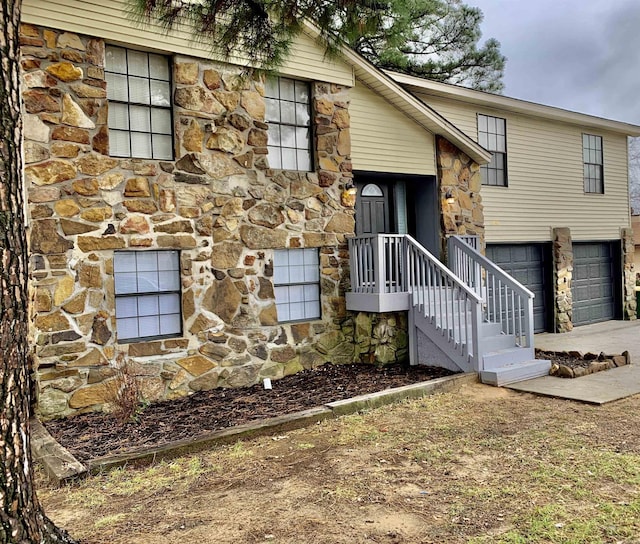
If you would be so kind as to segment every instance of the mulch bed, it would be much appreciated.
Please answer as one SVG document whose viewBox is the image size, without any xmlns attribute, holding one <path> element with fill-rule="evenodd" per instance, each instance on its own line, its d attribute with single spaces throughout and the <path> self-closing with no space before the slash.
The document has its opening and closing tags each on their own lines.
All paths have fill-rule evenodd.
<svg viewBox="0 0 640 544">
<path fill-rule="evenodd" d="M 139 413 L 135 419 L 119 426 L 115 418 L 107 414 L 91 413 L 48 422 L 44 425 L 54 438 L 82 462 L 147 446 L 158 446 L 181 439 L 194 439 L 206 433 L 236 426 L 256 420 L 274 417 L 303 410 L 339 400 L 454 374 L 446 369 L 422 366 L 391 365 L 380 368 L 366 364 L 336 365 L 329 364 L 274 381 L 272 390 L 266 390 L 260 385 L 237 389 L 217 389 L 201 392 L 176 400 L 151 404 Z"/>
<path fill-rule="evenodd" d="M 546 359 L 551 360 L 552 364 L 550 375 L 562 378 L 576 378 L 628 364 L 631 362 L 629 353 L 626 351 L 619 355 L 608 355 L 604 353 L 584 353 L 577 351 L 566 351 L 562 352 L 552 351 L 545 351 L 537 349 L 535 351 L 537 359 Z"/>
</svg>

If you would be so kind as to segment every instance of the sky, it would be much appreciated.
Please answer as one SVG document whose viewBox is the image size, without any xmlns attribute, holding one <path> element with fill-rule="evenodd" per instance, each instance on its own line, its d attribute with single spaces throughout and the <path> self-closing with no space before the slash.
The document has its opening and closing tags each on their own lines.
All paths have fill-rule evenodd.
<svg viewBox="0 0 640 544">
<path fill-rule="evenodd" d="M 484 39 L 494 37 L 501 43 L 501 52 L 508 58 L 503 81 L 505 85 L 503 95 L 640 125 L 640 0 L 466 0 L 465 4 L 480 8 L 485 16 L 481 27 Z"/>
</svg>

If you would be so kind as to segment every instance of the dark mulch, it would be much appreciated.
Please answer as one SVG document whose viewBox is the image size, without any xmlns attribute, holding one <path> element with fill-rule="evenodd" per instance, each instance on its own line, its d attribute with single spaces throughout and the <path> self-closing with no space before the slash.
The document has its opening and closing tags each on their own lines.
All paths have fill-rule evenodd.
<svg viewBox="0 0 640 544">
<path fill-rule="evenodd" d="M 300 411 L 334 401 L 454 374 L 444 369 L 421 366 L 392 365 L 381 368 L 366 364 L 338 365 L 327 364 L 316 369 L 302 372 L 273 382 L 273 390 L 264 390 L 262 385 L 238 389 L 218 389 L 196 393 L 178 400 L 154 403 L 144 409 L 135 419 L 120 427 L 113 416 L 102 414 L 88 414 L 47 422 L 46 427 L 56 440 L 69 450 L 78 460 L 85 461 L 146 446 L 159 446 L 176 440 L 196 438 L 205 433 L 235 426 L 252 421 Z"/>
<path fill-rule="evenodd" d="M 536 350 L 536 358 L 541 359 L 547 359 L 552 361 L 552 363 L 561 364 L 571 368 L 580 367 L 588 368 L 593 359 L 586 359 L 583 357 L 575 356 L 570 353 L 562 352 L 548 352 L 541 350 Z"/>
</svg>

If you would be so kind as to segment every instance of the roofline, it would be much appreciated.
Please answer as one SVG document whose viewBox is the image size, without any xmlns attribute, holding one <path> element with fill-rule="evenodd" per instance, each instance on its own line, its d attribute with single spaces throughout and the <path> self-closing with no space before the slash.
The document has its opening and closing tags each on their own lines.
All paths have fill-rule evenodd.
<svg viewBox="0 0 640 544">
<path fill-rule="evenodd" d="M 640 126 L 555 107 L 467 88 L 461 86 L 437 82 L 396 72 L 384 70 L 384 72 L 397 83 L 412 90 L 420 90 L 436 96 L 456 99 L 460 101 L 543 118 L 620 133 L 635 137 L 640 136 Z"/>
<path fill-rule="evenodd" d="M 426 129 L 436 135 L 442 136 L 465 153 L 473 160 L 481 165 L 489 163 L 491 159 L 492 154 L 476 142 L 444 117 L 406 90 L 389 76 L 369 62 L 363 57 L 343 43 L 336 43 L 344 60 L 353 66 L 356 78 Z M 318 29 L 311 23 L 305 20 L 305 25 L 312 37 L 317 38 L 320 34 Z"/>
</svg>

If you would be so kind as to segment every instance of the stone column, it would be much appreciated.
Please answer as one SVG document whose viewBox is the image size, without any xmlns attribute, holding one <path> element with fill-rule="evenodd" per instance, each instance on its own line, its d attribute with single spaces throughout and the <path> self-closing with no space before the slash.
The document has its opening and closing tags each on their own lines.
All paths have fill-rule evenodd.
<svg viewBox="0 0 640 544">
<path fill-rule="evenodd" d="M 552 229 L 553 245 L 554 283 L 554 313 L 555 333 L 570 332 L 573 328 L 572 317 L 572 294 L 571 287 L 573 267 L 573 255 L 571 234 L 570 229 L 566 227 Z"/>
<path fill-rule="evenodd" d="M 623 277 L 623 318 L 629 320 L 635 320 L 637 307 L 635 291 L 635 281 L 636 273 L 634 263 L 635 241 L 634 243 L 633 228 L 623 228 L 621 231 L 622 253 Z"/>
<path fill-rule="evenodd" d="M 437 137 L 437 172 L 439 184 L 441 223 L 441 241 L 444 255 L 446 251 L 446 238 L 451 235 L 476 235 L 480 237 L 481 247 L 484 247 L 484 218 L 482 202 L 480 191 L 481 187 L 480 170 L 478 164 L 448 141 L 441 137 Z M 447 193 L 455 200 L 451 203 L 447 202 Z"/>
</svg>

